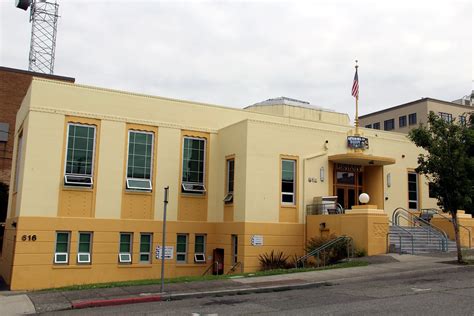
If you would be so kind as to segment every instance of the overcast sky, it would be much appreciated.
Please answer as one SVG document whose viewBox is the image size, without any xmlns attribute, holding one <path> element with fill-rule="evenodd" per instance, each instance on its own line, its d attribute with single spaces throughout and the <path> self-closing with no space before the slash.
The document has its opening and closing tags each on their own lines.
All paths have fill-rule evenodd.
<svg viewBox="0 0 474 316">
<path fill-rule="evenodd" d="M 360 110 L 362 114 L 425 97 L 431 97 L 451 101 L 471 92 L 473 73 L 472 19 L 473 11 L 470 0 L 437 1 L 401 0 L 383 1 L 379 0 L 275 1 L 126 1 L 58 0 L 60 13 L 58 27 L 55 74 L 74 77 L 77 83 L 236 107 L 243 107 L 272 97 L 285 96 L 305 100 L 317 105 L 348 113 L 353 117 L 355 100 L 350 94 L 354 72 L 354 60 L 359 59 Z M 15 8 L 13 0 L 0 0 L 0 66 L 27 69 L 31 26 L 27 12 Z"/>
</svg>

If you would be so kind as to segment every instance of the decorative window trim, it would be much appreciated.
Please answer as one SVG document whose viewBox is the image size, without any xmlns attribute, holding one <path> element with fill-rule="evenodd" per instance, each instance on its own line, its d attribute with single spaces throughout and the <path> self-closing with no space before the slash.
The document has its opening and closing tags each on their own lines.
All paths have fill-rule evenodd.
<svg viewBox="0 0 474 316">
<path fill-rule="evenodd" d="M 223 200 L 225 204 L 232 204 L 233 202 L 233 195 L 235 188 L 235 158 L 234 157 L 226 159 L 226 194 Z M 233 163 L 232 170 L 232 181 L 230 176 L 231 169 L 230 167 L 231 163 Z M 232 190 L 231 191 L 230 184 L 232 182 Z"/>
<path fill-rule="evenodd" d="M 141 233 L 140 236 L 140 243 L 139 262 L 142 263 L 151 263 L 151 260 L 152 256 L 151 256 L 153 240 L 153 234 L 151 233 Z M 149 249 L 151 249 L 147 252 L 143 252 L 141 251 L 142 241 L 142 237 L 144 236 L 148 236 L 150 237 L 149 244 Z M 142 256 L 147 254 L 148 258 L 147 260 L 142 260 Z"/>
<path fill-rule="evenodd" d="M 95 163 L 96 148 L 97 136 L 97 126 L 92 124 L 79 123 L 67 122 L 66 141 L 65 155 L 64 162 L 64 185 L 68 186 L 79 187 L 86 187 L 91 188 L 93 185 L 93 179 Z M 85 174 L 67 173 L 67 160 L 69 141 L 69 131 L 71 126 L 77 126 L 84 127 L 93 128 L 94 134 L 92 150 L 91 171 L 91 175 Z"/>
<path fill-rule="evenodd" d="M 93 236 L 92 232 L 86 232 L 80 231 L 78 234 L 78 248 L 77 259 L 77 263 L 91 263 L 92 244 Z M 89 243 L 88 241 L 89 248 L 89 252 L 80 251 L 82 250 L 80 249 L 81 243 L 81 235 L 89 235 Z M 82 260 L 81 256 L 85 256 L 86 254 L 88 258 L 86 260 Z"/>
<path fill-rule="evenodd" d="M 177 233 L 176 246 L 176 262 L 182 264 L 183 264 L 187 263 L 188 255 L 187 256 L 189 240 L 189 235 L 187 234 L 179 233 L 178 235 Z M 178 237 L 181 236 L 185 236 L 186 239 L 185 244 L 185 251 L 183 252 L 179 252 L 178 249 Z M 178 259 L 179 255 L 184 255 L 184 260 L 180 260 Z"/>
<path fill-rule="evenodd" d="M 182 193 L 197 194 L 204 195 L 206 191 L 205 182 L 206 184 L 206 173 L 207 151 L 207 139 L 202 137 L 184 136 L 183 137 L 182 151 L 181 164 L 181 176 L 180 174 L 181 179 Z M 204 142 L 203 163 L 203 177 L 202 182 L 195 182 L 183 181 L 184 169 L 184 155 L 185 147 L 184 149 L 186 139 L 196 140 Z"/>
<path fill-rule="evenodd" d="M 132 129 L 129 129 L 128 132 L 127 148 L 126 157 L 127 157 L 125 174 L 126 174 L 126 190 L 140 191 L 151 192 L 153 188 L 152 187 L 153 170 L 154 152 L 155 133 L 150 131 L 144 131 Z M 129 160 L 130 140 L 131 133 L 143 134 L 152 136 L 151 150 L 150 165 L 150 179 L 128 177 Z M 145 187 L 135 186 L 132 184 L 134 181 L 139 182 L 145 183 L 148 185 Z"/>
<path fill-rule="evenodd" d="M 71 232 L 67 231 L 56 231 L 55 250 L 54 259 L 54 263 L 57 264 L 68 264 L 69 262 L 70 241 L 71 239 Z M 66 252 L 58 252 L 58 235 L 60 234 L 67 234 L 67 247 Z M 61 256 L 65 256 L 65 260 L 59 260 L 58 257 Z"/>
<path fill-rule="evenodd" d="M 282 157 L 280 160 L 280 185 L 281 191 L 280 202 L 282 206 L 295 206 L 296 204 L 296 199 L 297 177 L 297 159 L 294 159 Z M 283 189 L 283 163 L 284 161 L 288 161 L 293 163 L 293 192 L 284 192 Z M 284 202 L 283 200 L 283 196 L 292 196 L 292 202 Z"/>
<path fill-rule="evenodd" d="M 118 254 L 119 263 L 131 263 L 132 261 L 132 257 L 131 255 L 133 251 L 132 246 L 133 248 L 133 233 L 124 232 L 120 232 L 119 237 L 119 256 Z M 122 242 L 121 241 L 122 235 L 128 235 L 130 236 L 129 247 L 129 252 L 121 252 L 121 246 Z"/>
</svg>

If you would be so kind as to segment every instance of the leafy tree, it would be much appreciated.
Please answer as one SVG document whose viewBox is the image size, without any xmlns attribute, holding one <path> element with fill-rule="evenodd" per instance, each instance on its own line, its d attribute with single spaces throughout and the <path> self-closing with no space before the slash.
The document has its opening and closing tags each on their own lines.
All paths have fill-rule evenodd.
<svg viewBox="0 0 474 316">
<path fill-rule="evenodd" d="M 431 185 L 432 192 L 438 200 L 438 205 L 443 212 L 448 212 L 451 216 L 454 229 L 457 248 L 457 256 L 459 264 L 463 262 L 461 249 L 457 216 L 457 210 L 462 209 L 472 212 L 474 192 L 474 112 L 469 113 L 466 124 L 460 124 L 454 120 L 449 122 L 430 112 L 427 125 L 423 125 L 410 131 L 408 138 L 418 146 L 422 148 L 427 152 L 419 155 L 417 172 L 426 175 Z"/>
</svg>

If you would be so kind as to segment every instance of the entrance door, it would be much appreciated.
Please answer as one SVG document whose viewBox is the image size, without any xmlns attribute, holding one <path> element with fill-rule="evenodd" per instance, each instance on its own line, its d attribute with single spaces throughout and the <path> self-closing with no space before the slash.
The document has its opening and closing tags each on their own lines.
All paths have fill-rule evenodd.
<svg viewBox="0 0 474 316">
<path fill-rule="evenodd" d="M 344 209 L 348 209 L 352 208 L 353 205 L 358 205 L 357 200 L 356 188 L 352 187 L 342 186 L 336 186 L 336 194 L 338 198 L 337 201 Z"/>
<path fill-rule="evenodd" d="M 350 209 L 354 205 L 359 205 L 358 197 L 363 191 L 363 174 L 361 166 L 354 165 L 336 164 L 334 178 L 334 194 L 338 197 L 337 202 L 345 209 Z"/>
</svg>

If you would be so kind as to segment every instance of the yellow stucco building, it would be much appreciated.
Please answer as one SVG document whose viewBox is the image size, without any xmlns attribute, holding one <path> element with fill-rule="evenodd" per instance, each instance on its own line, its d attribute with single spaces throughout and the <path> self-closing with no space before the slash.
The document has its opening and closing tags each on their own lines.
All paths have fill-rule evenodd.
<svg viewBox="0 0 474 316">
<path fill-rule="evenodd" d="M 337 195 L 339 203 L 346 209 L 358 204 L 357 195 L 366 191 L 371 197 L 371 204 L 389 215 L 397 207 L 416 209 L 436 206 L 436 201 L 429 198 L 427 182 L 414 172 L 419 151 L 403 134 L 364 129 L 355 137 L 348 115 L 313 107 L 303 102 L 284 98 L 270 100 L 242 109 L 237 109 L 34 78 L 17 115 L 11 191 L 5 237 L 0 262 L 0 273 L 12 289 L 36 289 L 87 283 L 160 278 L 160 265 L 155 253 L 162 241 L 163 187 L 170 186 L 167 219 L 166 277 L 202 274 L 217 256 L 225 273 L 237 264 L 244 272 L 259 269 L 258 255 L 276 249 L 291 255 L 303 255 L 305 240 L 315 233 L 307 221 L 306 210 L 316 197 Z M 358 226 L 355 213 L 353 230 L 368 234 L 369 228 Z M 382 239 L 386 231 L 378 232 Z"/>
</svg>

